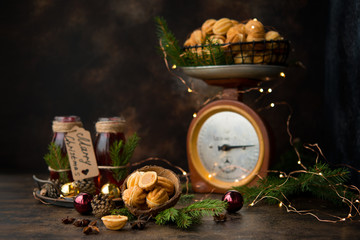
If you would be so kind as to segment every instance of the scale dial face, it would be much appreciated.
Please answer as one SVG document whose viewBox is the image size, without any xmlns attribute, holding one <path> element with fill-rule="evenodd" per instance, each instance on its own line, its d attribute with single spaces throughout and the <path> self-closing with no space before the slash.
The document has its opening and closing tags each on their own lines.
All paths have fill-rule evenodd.
<svg viewBox="0 0 360 240">
<path fill-rule="evenodd" d="M 259 139 L 255 129 L 249 120 L 237 113 L 230 111 L 221 111 L 213 115 L 206 119 L 201 128 L 197 140 L 197 149 L 201 163 L 209 173 L 208 177 L 212 177 L 225 182 L 237 182 L 249 176 L 251 172 L 253 172 L 258 162 L 260 150 Z"/>
<path fill-rule="evenodd" d="M 196 175 L 196 179 L 201 179 L 201 182 L 209 186 L 207 189 L 214 189 L 218 192 L 225 191 L 235 186 L 240 186 L 248 184 L 254 180 L 257 175 L 262 175 L 259 171 L 267 170 L 269 157 L 269 142 L 266 129 L 260 118 L 251 108 L 240 102 L 229 100 L 219 100 L 203 108 L 192 122 L 189 129 L 187 146 L 188 154 L 188 158 L 191 175 Z"/>
</svg>

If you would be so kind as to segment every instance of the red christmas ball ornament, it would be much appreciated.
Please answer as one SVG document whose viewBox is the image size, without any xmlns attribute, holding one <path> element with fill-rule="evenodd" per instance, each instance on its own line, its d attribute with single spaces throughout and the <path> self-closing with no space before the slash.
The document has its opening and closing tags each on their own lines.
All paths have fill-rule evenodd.
<svg viewBox="0 0 360 240">
<path fill-rule="evenodd" d="M 74 208 L 81 214 L 89 214 L 92 210 L 91 203 L 91 199 L 92 201 L 93 197 L 91 194 L 85 193 L 81 193 L 77 195 L 74 200 Z"/>
<path fill-rule="evenodd" d="M 230 213 L 234 213 L 238 211 L 242 208 L 243 204 L 243 198 L 240 192 L 239 192 L 235 190 L 229 190 L 223 195 L 222 200 L 222 201 L 226 201 L 228 203 L 227 207 L 227 211 Z"/>
</svg>

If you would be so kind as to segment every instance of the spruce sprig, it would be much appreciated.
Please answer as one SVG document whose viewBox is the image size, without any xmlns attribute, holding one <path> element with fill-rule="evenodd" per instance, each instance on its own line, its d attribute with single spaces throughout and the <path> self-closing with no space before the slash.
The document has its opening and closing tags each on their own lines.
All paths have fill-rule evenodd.
<svg viewBox="0 0 360 240">
<path fill-rule="evenodd" d="M 224 49 L 220 44 L 212 43 L 207 36 L 205 40 L 206 45 L 199 45 L 195 47 L 186 48 L 182 48 L 179 44 L 179 42 L 171 31 L 169 30 L 168 25 L 165 19 L 161 17 L 155 17 L 155 21 L 157 29 L 157 35 L 159 39 L 160 43 L 160 49 L 163 55 L 166 53 L 167 60 L 168 60 L 173 64 L 180 66 L 199 66 L 218 65 L 233 64 L 233 59 L 229 55 L 225 53 Z"/>
<path fill-rule="evenodd" d="M 160 48 L 162 47 L 163 48 L 167 55 L 168 60 L 172 61 L 172 63 L 181 66 L 187 65 L 186 64 L 184 60 L 181 56 L 183 52 L 176 38 L 173 33 L 169 30 L 168 25 L 165 19 L 161 17 L 155 17 L 155 22 L 157 25 L 157 35 L 159 39 L 160 43 Z"/>
<path fill-rule="evenodd" d="M 186 207 L 179 209 L 175 209 L 174 207 L 166 209 L 158 214 L 155 218 L 156 224 L 163 225 L 168 224 L 175 223 L 179 228 L 186 229 L 199 222 L 203 216 L 212 216 L 220 214 L 226 210 L 226 202 L 220 200 L 214 199 L 205 199 L 201 201 L 196 202 Z"/>
<path fill-rule="evenodd" d="M 180 196 L 179 203 L 184 204 L 188 204 L 192 201 L 195 196 L 194 194 L 183 194 Z"/>
<path fill-rule="evenodd" d="M 122 140 L 118 141 L 114 141 L 114 143 L 110 146 L 109 151 L 113 166 L 117 167 L 118 166 L 124 166 L 128 164 L 135 150 L 140 139 L 135 132 L 133 135 L 129 137 L 127 141 L 126 141 L 124 145 Z M 119 181 L 125 178 L 127 174 L 127 169 L 125 168 L 120 168 L 118 169 L 112 169 L 114 178 L 118 181 Z"/>
<path fill-rule="evenodd" d="M 132 221 L 136 219 L 136 217 L 126 208 L 125 207 L 118 209 L 114 209 L 110 211 L 110 214 L 113 215 L 120 215 L 127 216 L 129 221 Z"/>
<path fill-rule="evenodd" d="M 67 155 L 63 156 L 61 152 L 61 148 L 53 142 L 51 142 L 48 146 L 48 152 L 49 153 L 45 154 L 44 159 L 47 165 L 53 169 L 56 170 L 64 169 L 68 169 L 70 168 L 70 164 Z M 69 182 L 67 172 L 59 172 L 59 180 L 62 184 L 63 183 Z"/>
<path fill-rule="evenodd" d="M 291 177 L 279 178 L 279 176 L 270 175 L 265 178 L 258 181 L 258 185 L 250 187 L 248 186 L 232 187 L 243 194 L 245 203 L 249 203 L 255 200 L 255 198 L 261 199 L 260 198 L 265 197 L 265 201 L 269 204 L 274 204 L 278 203 L 278 200 L 283 201 L 287 198 L 302 193 L 309 193 L 316 197 L 326 200 L 338 205 L 343 203 L 341 198 L 335 193 L 337 192 L 345 195 L 343 197 L 351 198 L 355 196 L 353 193 L 347 190 L 344 184 L 349 178 L 349 171 L 344 168 L 331 169 L 328 164 L 318 163 L 313 166 L 308 168 L 307 172 L 300 172 L 291 174 Z"/>
</svg>

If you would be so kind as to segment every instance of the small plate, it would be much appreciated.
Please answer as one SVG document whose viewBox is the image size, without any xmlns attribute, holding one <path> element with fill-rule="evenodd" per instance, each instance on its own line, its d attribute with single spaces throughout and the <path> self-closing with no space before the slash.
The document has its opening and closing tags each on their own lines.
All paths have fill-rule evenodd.
<svg viewBox="0 0 360 240">
<path fill-rule="evenodd" d="M 265 81 L 280 77 L 280 73 L 284 71 L 286 68 L 285 66 L 271 65 L 242 64 L 236 64 L 234 65 L 222 65 L 208 66 L 186 67 L 181 67 L 184 73 L 192 77 L 201 79 L 205 80 L 226 79 L 252 79 Z"/>
<path fill-rule="evenodd" d="M 35 189 L 33 193 L 35 199 L 36 199 L 43 203 L 48 204 L 64 207 L 73 208 L 74 206 L 74 200 L 71 198 L 60 198 L 54 199 L 56 198 L 50 198 L 45 196 L 41 196 L 40 194 L 40 190 L 36 189 Z"/>
</svg>

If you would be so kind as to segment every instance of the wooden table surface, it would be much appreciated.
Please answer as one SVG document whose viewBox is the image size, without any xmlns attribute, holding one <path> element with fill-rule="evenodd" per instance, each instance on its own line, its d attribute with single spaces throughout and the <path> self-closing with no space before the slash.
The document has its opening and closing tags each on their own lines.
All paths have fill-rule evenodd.
<svg viewBox="0 0 360 240">
<path fill-rule="evenodd" d="M 132 230 L 128 223 L 121 231 L 108 231 L 98 219 L 98 226 L 101 232 L 97 235 L 86 235 L 82 233 L 82 228 L 78 228 L 72 225 L 61 224 L 61 219 L 67 217 L 97 219 L 93 216 L 82 216 L 72 208 L 67 208 L 50 205 L 45 205 L 34 199 L 32 193 L 35 185 L 31 174 L 24 174 L 12 175 L 0 174 L 0 239 L 140 239 L 144 240 L 153 239 L 215 239 L 219 240 L 228 239 L 352 239 L 359 239 L 360 233 L 360 221 L 332 223 L 321 222 L 310 216 L 301 216 L 295 213 L 288 213 L 282 208 L 267 205 L 251 207 L 243 207 L 237 214 L 228 216 L 228 221 L 221 223 L 217 223 L 210 217 L 203 218 L 202 222 L 189 230 L 181 230 L 173 226 L 158 226 L 153 222 L 149 222 L 144 230 Z M 346 212 L 334 209 L 333 214 L 346 214 Z M 214 194 L 205 197 L 221 198 L 221 195 Z M 200 199 L 206 196 L 197 193 L 196 198 Z"/>
</svg>

